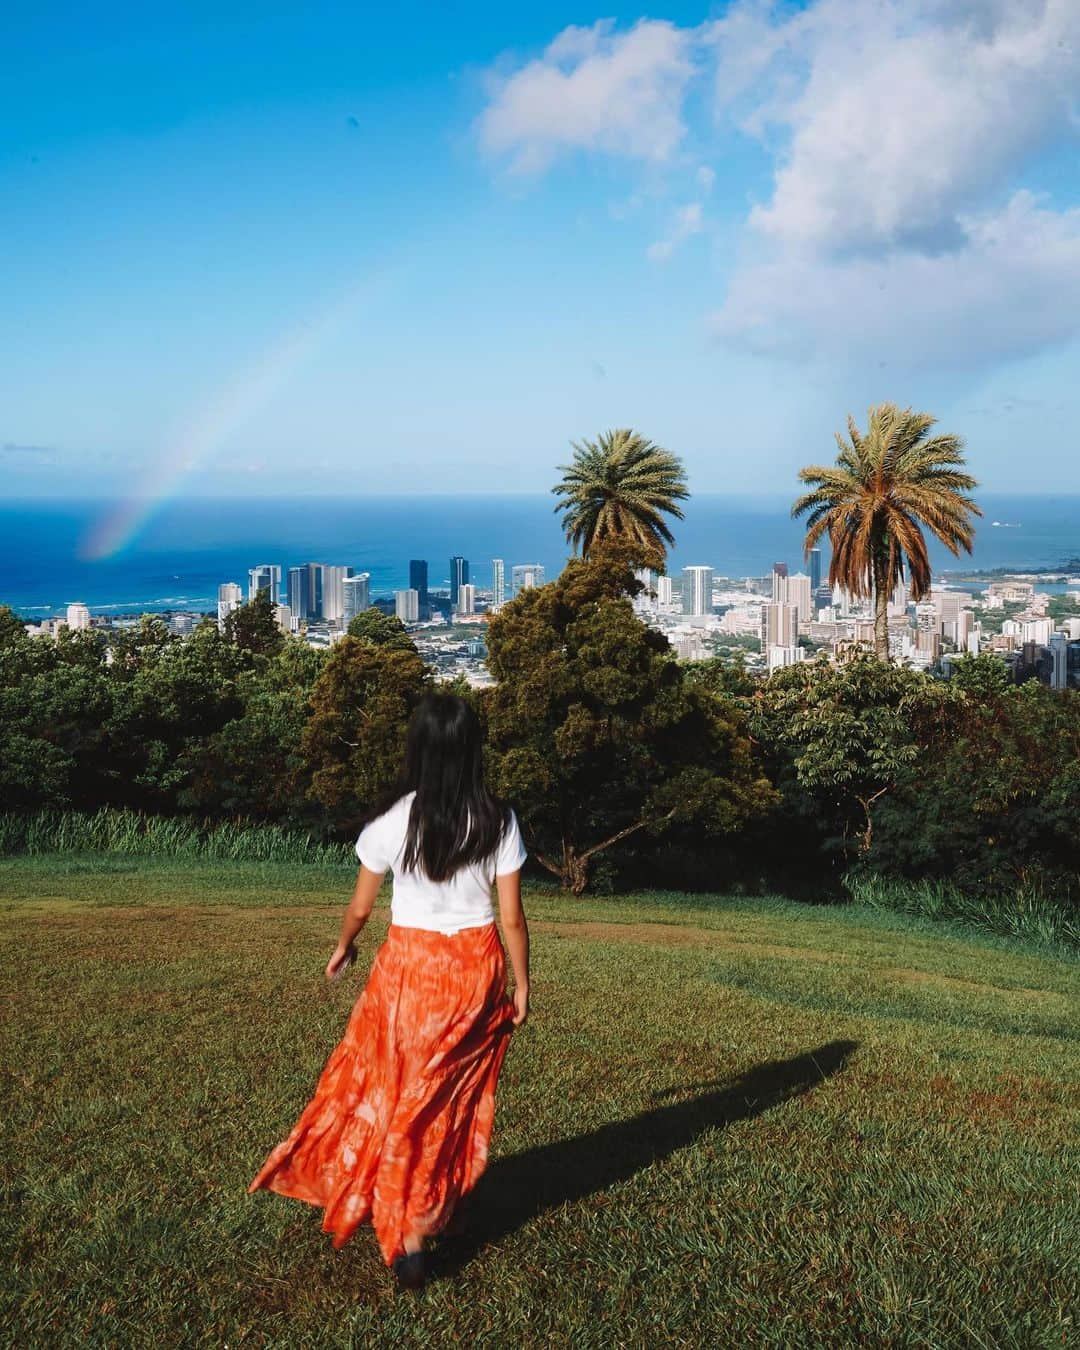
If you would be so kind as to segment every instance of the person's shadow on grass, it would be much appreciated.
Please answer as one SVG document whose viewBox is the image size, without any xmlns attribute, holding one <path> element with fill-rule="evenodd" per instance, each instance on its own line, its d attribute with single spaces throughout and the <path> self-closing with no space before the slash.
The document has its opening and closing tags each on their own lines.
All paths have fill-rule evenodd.
<svg viewBox="0 0 1080 1350">
<path fill-rule="evenodd" d="M 695 1085 L 709 1090 L 683 1102 L 653 1109 L 572 1138 L 541 1145 L 493 1162 L 481 1178 L 468 1202 L 466 1234 L 443 1241 L 435 1255 L 432 1274 L 437 1277 L 458 1270 L 486 1245 L 508 1235 L 543 1212 L 603 1190 L 695 1141 L 704 1131 L 753 1118 L 805 1092 L 844 1068 L 858 1043 L 839 1039 L 790 1059 L 763 1063 L 721 1087 L 722 1080 Z M 668 1089 L 659 1098 L 686 1089 Z"/>
</svg>

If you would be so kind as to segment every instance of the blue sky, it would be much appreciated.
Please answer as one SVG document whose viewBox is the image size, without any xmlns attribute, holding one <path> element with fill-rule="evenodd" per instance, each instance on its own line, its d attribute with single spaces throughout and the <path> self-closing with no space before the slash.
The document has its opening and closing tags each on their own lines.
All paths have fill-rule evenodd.
<svg viewBox="0 0 1080 1350">
<path fill-rule="evenodd" d="M 967 439 L 972 468 L 989 489 L 1079 492 L 1080 333 L 1080 7 L 1070 0 L 816 0 L 809 4 L 669 5 L 619 13 L 560 5 L 50 6 L 7 18 L 0 53 L 0 295 L 0 463 L 9 495 L 247 493 L 540 491 L 548 487 L 571 439 L 630 424 L 684 456 L 693 488 L 734 493 L 786 490 L 800 464 L 826 459 L 846 415 L 884 398 L 928 408 Z"/>
</svg>

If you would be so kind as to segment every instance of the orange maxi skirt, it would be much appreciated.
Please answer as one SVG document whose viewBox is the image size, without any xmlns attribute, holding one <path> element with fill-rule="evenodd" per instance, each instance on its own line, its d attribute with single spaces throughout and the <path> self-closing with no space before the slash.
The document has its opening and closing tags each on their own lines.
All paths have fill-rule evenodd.
<svg viewBox="0 0 1080 1350">
<path fill-rule="evenodd" d="M 495 1089 L 512 1030 L 513 1006 L 505 991 L 505 960 L 495 923 L 450 934 L 391 925 L 339 1044 L 328 1059 L 312 1098 L 289 1136 L 272 1151 L 248 1191 L 264 1188 L 324 1208 L 323 1231 L 334 1234 L 333 1247 L 341 1247 L 360 1224 L 370 1218 L 387 1265 L 404 1252 L 407 1240 L 434 1235 L 449 1222 L 458 1201 L 474 1186 L 486 1164 L 494 1113 Z"/>
</svg>

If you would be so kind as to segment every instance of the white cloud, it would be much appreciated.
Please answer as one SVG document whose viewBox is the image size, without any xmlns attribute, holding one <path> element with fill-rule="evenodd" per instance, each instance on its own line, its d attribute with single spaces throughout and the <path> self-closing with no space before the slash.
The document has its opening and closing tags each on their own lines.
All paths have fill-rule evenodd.
<svg viewBox="0 0 1080 1350">
<path fill-rule="evenodd" d="M 711 192 L 716 180 L 716 172 L 710 167 L 702 165 L 698 169 L 696 175 L 696 180 L 701 191 L 706 195 Z"/>
<path fill-rule="evenodd" d="M 647 256 L 654 261 L 666 261 L 678 246 L 688 238 L 701 232 L 704 227 L 702 203 L 695 202 L 685 205 L 676 212 L 670 230 L 665 238 L 655 242 L 647 249 Z"/>
<path fill-rule="evenodd" d="M 599 151 L 659 162 L 671 156 L 685 133 L 682 111 L 685 88 L 693 73 L 691 32 L 665 21 L 643 20 L 625 32 L 615 32 L 613 21 L 603 20 L 587 28 L 571 27 L 559 34 L 540 57 L 507 75 L 492 77 L 491 100 L 477 124 L 482 144 L 490 153 L 508 158 L 511 169 L 520 173 L 542 170 L 561 152 L 575 150 Z"/>
<path fill-rule="evenodd" d="M 928 251 L 962 244 L 959 216 L 986 200 L 1051 135 L 1070 134 L 1070 100 L 1080 87 L 1080 4 L 1075 0 L 822 0 L 790 18 L 769 7 L 743 3 L 709 31 L 719 53 L 718 95 L 722 104 L 740 111 L 745 125 L 760 133 L 776 127 L 789 138 L 777 168 L 771 201 L 752 212 L 753 225 L 787 245 L 804 245 L 828 253 L 911 247 Z M 754 73 L 753 98 L 747 108 L 747 76 Z"/>
<path fill-rule="evenodd" d="M 973 367 L 1026 355 L 1073 336 L 1080 326 L 1080 208 L 1060 213 L 1042 208 L 1028 193 L 1020 192 L 999 212 L 961 219 L 965 243 L 955 252 L 930 254 L 916 251 L 841 259 L 813 258 L 802 252 L 781 252 L 738 271 L 713 325 L 719 337 L 754 351 L 802 358 L 815 356 L 860 363 L 868 360 L 895 367 Z"/>
</svg>

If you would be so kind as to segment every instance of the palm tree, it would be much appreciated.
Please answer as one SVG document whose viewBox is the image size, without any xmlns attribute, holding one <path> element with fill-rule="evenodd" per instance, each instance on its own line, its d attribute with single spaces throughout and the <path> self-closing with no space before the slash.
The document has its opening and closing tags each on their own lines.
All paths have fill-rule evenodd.
<svg viewBox="0 0 1080 1350">
<path fill-rule="evenodd" d="M 967 494 L 978 483 L 964 471 L 963 440 L 953 435 L 928 436 L 936 420 L 928 414 L 884 403 L 870 409 L 867 433 L 863 435 L 849 415 L 847 440 L 837 434 L 839 453 L 835 467 L 809 466 L 800 471 L 799 479 L 812 488 L 792 505 L 793 518 L 809 512 L 804 548 L 809 552 L 827 532 L 833 550 L 828 579 L 857 597 L 873 596 L 875 613 L 875 648 L 878 658 L 888 659 L 887 605 L 890 595 L 907 570 L 912 599 L 921 600 L 931 589 L 931 570 L 922 526 L 927 528 L 955 555 L 973 549 L 974 517 L 983 514 Z"/>
<path fill-rule="evenodd" d="M 596 442 L 571 442 L 574 453 L 572 464 L 559 466 L 563 476 L 552 492 L 563 499 L 554 510 L 563 513 L 562 523 L 568 542 L 587 559 L 596 544 L 606 539 L 620 539 L 641 547 L 643 558 L 651 558 L 658 567 L 662 566 L 667 546 L 675 540 L 663 516 L 684 517 L 677 503 L 689 496 L 681 459 L 628 428 L 601 433 Z"/>
</svg>

